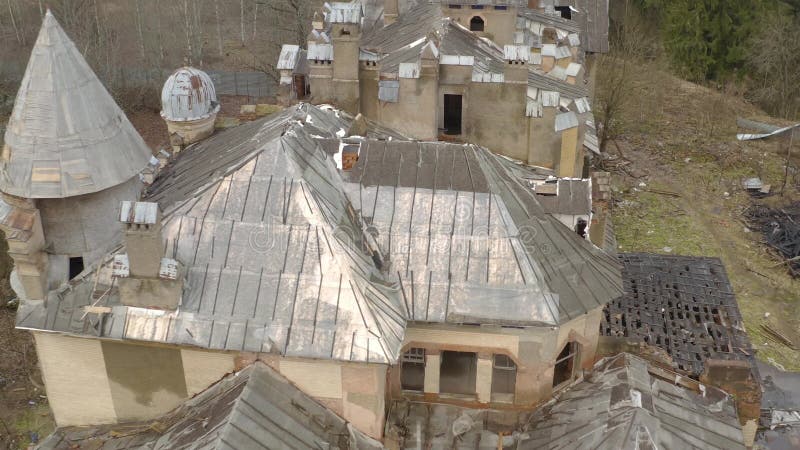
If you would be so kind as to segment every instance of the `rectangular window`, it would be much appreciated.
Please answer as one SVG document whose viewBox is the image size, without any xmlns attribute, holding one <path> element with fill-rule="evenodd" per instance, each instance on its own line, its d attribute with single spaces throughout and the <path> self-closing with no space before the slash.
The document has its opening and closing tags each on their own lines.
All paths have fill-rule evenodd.
<svg viewBox="0 0 800 450">
<path fill-rule="evenodd" d="M 403 390 L 416 391 L 422 392 L 424 388 L 425 362 L 425 350 L 422 348 L 410 348 L 407 352 L 402 355 L 401 362 L 401 386 Z"/>
<path fill-rule="evenodd" d="M 484 5 L 471 5 L 471 9 L 478 9 L 476 10 L 484 9 Z"/>
<path fill-rule="evenodd" d="M 462 96 L 458 95 L 444 94 L 444 133 L 448 135 L 460 135 L 462 132 Z"/>
<path fill-rule="evenodd" d="M 69 279 L 72 280 L 81 273 L 84 269 L 84 262 L 82 257 L 70 257 L 69 260 Z"/>
<path fill-rule="evenodd" d="M 458 4 L 450 4 L 447 6 L 451 9 L 461 9 L 462 7 L 462 5 Z"/>
<path fill-rule="evenodd" d="M 506 5 L 497 5 L 493 7 L 495 8 L 493 9 L 498 10 L 507 10 L 508 8 L 508 6 Z"/>
<path fill-rule="evenodd" d="M 513 360 L 508 355 L 494 354 L 491 392 L 493 401 L 508 401 L 513 402 L 513 395 L 515 391 L 517 367 Z"/>
</svg>

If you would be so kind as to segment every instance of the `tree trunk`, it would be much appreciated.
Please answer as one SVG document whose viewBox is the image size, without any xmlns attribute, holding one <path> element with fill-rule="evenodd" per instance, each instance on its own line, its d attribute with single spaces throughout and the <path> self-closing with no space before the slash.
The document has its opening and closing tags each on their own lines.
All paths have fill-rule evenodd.
<svg viewBox="0 0 800 450">
<path fill-rule="evenodd" d="M 19 28 L 17 26 L 15 17 L 11 2 L 11 0 L 7 0 L 7 4 L 9 12 L 11 23 L 15 33 L 16 38 L 19 44 L 23 44 L 23 40 L 20 34 Z"/>
<path fill-rule="evenodd" d="M 146 54 L 142 23 L 141 0 L 136 0 L 135 3 L 137 24 L 137 28 L 139 40 L 140 52 L 143 64 L 146 62 Z"/>
<path fill-rule="evenodd" d="M 244 13 L 244 0 L 240 0 L 240 18 L 241 40 L 241 45 L 245 47 L 245 29 L 244 20 L 245 22 Z"/>
<path fill-rule="evenodd" d="M 253 27 L 253 35 L 252 40 L 255 44 L 257 33 L 257 28 L 258 6 L 258 0 L 255 0 L 254 5 Z"/>
<path fill-rule="evenodd" d="M 215 13 L 216 19 L 216 23 L 218 39 L 218 47 L 220 59 L 224 57 L 223 42 L 222 36 L 220 15 L 219 8 L 219 0 L 214 0 Z"/>
<path fill-rule="evenodd" d="M 184 20 L 185 26 L 185 31 L 187 46 L 186 56 L 187 60 L 186 64 L 191 66 L 193 53 L 191 35 L 191 22 L 188 3 L 188 0 L 184 0 L 183 5 Z"/>
</svg>

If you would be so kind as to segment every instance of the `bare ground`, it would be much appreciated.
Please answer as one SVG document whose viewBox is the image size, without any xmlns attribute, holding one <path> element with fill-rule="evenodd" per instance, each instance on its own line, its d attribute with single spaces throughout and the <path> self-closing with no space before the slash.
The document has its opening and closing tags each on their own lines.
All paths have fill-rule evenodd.
<svg viewBox="0 0 800 450">
<path fill-rule="evenodd" d="M 736 117 L 745 117 L 782 124 L 736 96 L 727 96 L 694 84 L 676 79 L 654 68 L 646 68 L 635 74 L 633 100 L 626 105 L 623 116 L 626 131 L 617 141 L 619 151 L 628 162 L 614 171 L 615 205 L 612 213 L 621 251 L 645 251 L 663 253 L 717 256 L 724 262 L 735 291 L 745 326 L 760 360 L 788 370 L 800 371 L 800 352 L 769 339 L 761 327 L 762 323 L 769 322 L 800 345 L 800 281 L 792 279 L 773 251 L 766 247 L 760 234 L 748 229 L 743 220 L 742 211 L 753 202 L 758 201 L 777 206 L 799 198 L 796 172 L 791 172 L 784 194 L 755 201 L 741 187 L 742 178 L 758 176 L 776 191 L 780 190 L 785 172 L 785 154 L 778 154 L 776 142 L 740 142 L 736 140 Z M 651 190 L 666 191 L 677 195 L 665 195 Z M 800 156 L 800 146 L 795 146 L 794 152 Z M 799 157 L 792 162 L 796 168 Z"/>
</svg>

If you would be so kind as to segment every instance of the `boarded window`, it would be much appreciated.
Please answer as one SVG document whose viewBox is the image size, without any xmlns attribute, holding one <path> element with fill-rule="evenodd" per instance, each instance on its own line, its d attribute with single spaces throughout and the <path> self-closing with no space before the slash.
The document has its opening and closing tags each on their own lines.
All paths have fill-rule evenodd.
<svg viewBox="0 0 800 450">
<path fill-rule="evenodd" d="M 401 361 L 401 385 L 403 390 L 418 391 L 423 391 L 424 387 L 425 363 L 425 350 L 422 348 L 410 348 L 407 352 L 403 354 Z"/>
<path fill-rule="evenodd" d="M 399 94 L 399 80 L 380 80 L 379 83 L 379 91 L 378 96 L 380 101 L 389 102 L 398 102 Z"/>
<path fill-rule="evenodd" d="M 476 31 L 480 32 L 484 31 L 485 27 L 484 19 L 479 16 L 474 16 L 470 21 L 470 30 L 472 31 Z"/>
</svg>

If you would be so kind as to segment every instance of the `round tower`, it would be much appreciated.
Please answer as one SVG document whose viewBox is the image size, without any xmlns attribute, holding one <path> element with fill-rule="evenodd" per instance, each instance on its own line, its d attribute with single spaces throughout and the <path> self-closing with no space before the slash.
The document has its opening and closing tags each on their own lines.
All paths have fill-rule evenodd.
<svg viewBox="0 0 800 450">
<path fill-rule="evenodd" d="M 161 116 L 166 121 L 172 146 L 177 150 L 185 146 L 203 139 L 213 134 L 215 120 L 220 107 L 212 80 L 204 71 L 190 67 L 182 67 L 176 71 L 168 78 L 163 87 L 161 96 L 162 106 Z"/>
<path fill-rule="evenodd" d="M 21 299 L 44 300 L 49 290 L 72 278 L 121 242 L 121 232 L 116 223 L 119 201 L 137 199 L 141 189 L 140 172 L 147 164 L 153 154 L 50 12 L 48 10 L 35 44 L 10 117 L 0 158 L 0 228 L 4 231 L 15 266 L 12 283 Z"/>
</svg>

